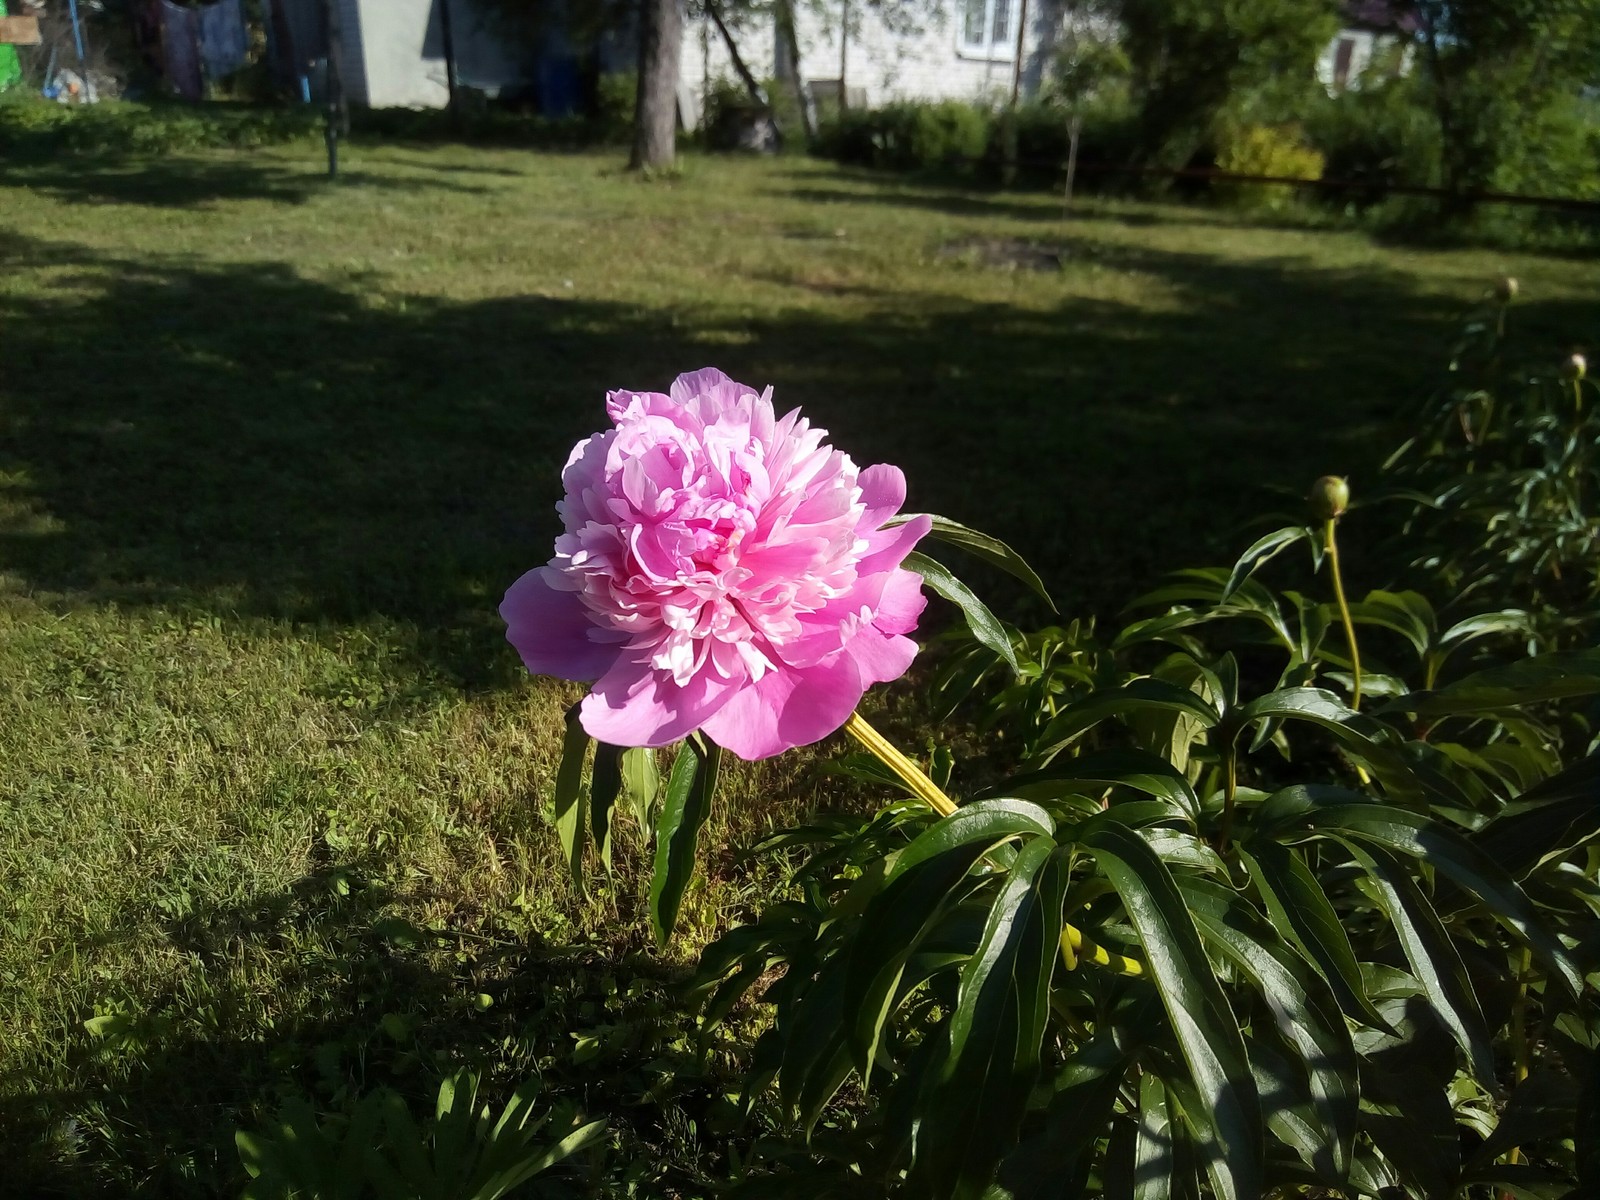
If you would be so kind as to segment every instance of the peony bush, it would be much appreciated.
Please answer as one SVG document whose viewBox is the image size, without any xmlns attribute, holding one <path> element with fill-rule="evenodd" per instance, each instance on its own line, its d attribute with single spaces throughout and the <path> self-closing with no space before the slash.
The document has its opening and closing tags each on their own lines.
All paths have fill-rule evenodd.
<svg viewBox="0 0 1600 1200">
<path fill-rule="evenodd" d="M 659 940 L 670 936 L 724 750 L 755 760 L 847 731 L 867 753 L 844 763 L 885 797 L 878 811 L 775 834 L 757 848 L 789 865 L 792 891 L 706 949 L 692 985 L 707 1031 L 741 1009 L 765 1029 L 750 1051 L 743 1105 L 775 1129 L 729 1166 L 741 1195 L 921 1198 L 1329 1197 L 1581 1200 L 1600 1193 L 1600 651 L 1570 638 L 1594 622 L 1562 606 L 1600 587 L 1600 562 L 1570 524 L 1516 526 L 1528 550 L 1496 575 L 1471 544 L 1459 555 L 1429 551 L 1364 595 L 1347 591 L 1338 530 L 1382 514 L 1337 475 L 1316 481 L 1304 516 L 1256 540 L 1231 566 L 1183 570 L 1131 606 L 1129 623 L 1109 632 L 1082 621 L 1026 632 L 1003 624 L 946 566 L 917 549 L 928 540 L 963 548 L 1045 590 L 1010 547 L 944 518 L 903 514 L 906 481 L 893 466 L 860 468 L 796 413 L 777 418 L 770 397 L 709 369 L 679 377 L 667 393 L 611 392 L 611 428 L 577 445 L 563 474 L 562 532 L 550 560 L 513 583 L 500 611 L 528 669 L 592 685 L 570 716 L 555 812 L 575 877 L 581 878 L 589 829 L 602 857 L 619 796 L 655 837 L 651 917 Z M 1527 493 L 1527 476 L 1497 464 L 1548 463 L 1540 495 L 1590 497 L 1595 408 L 1572 364 L 1533 385 L 1536 407 L 1497 406 L 1499 441 L 1458 451 L 1431 443 L 1397 456 L 1395 537 L 1503 528 L 1494 497 Z M 966 763 L 944 738 L 924 766 L 890 744 L 856 712 L 866 689 L 907 672 L 925 587 L 956 603 L 966 627 L 939 638 L 927 694 L 931 716 L 978 734 Z M 1438 428 L 1488 429 L 1481 388 L 1435 403 Z M 1515 289 L 1499 288 L 1471 321 L 1502 338 Z M 1476 453 L 1495 456 L 1463 489 L 1447 478 Z M 655 775 L 655 750 L 679 742 L 666 780 Z"/>
</svg>

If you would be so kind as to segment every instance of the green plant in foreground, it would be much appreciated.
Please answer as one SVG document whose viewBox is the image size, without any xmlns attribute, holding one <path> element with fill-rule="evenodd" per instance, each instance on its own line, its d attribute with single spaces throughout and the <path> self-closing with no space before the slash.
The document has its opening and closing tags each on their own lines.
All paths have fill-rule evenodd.
<svg viewBox="0 0 1600 1200">
<path fill-rule="evenodd" d="M 399 1095 L 387 1090 L 369 1093 L 356 1104 L 347 1119 L 320 1123 L 305 1099 L 290 1100 L 267 1131 L 235 1135 L 240 1157 L 252 1179 L 241 1200 L 289 1200 L 292 1196 L 323 1200 L 498 1200 L 566 1158 L 596 1144 L 605 1134 L 605 1121 L 593 1121 L 573 1129 L 552 1141 L 539 1138 L 552 1117 L 534 1113 L 541 1084 L 534 1079 L 517 1090 L 496 1120 L 478 1100 L 478 1078 L 464 1069 L 441 1082 L 433 1119 L 420 1128 Z"/>
<path fill-rule="evenodd" d="M 1593 1002 L 1600 956 L 1600 649 L 1566 647 L 1529 606 L 1457 611 L 1446 618 L 1419 590 L 1374 590 L 1352 603 L 1345 588 L 1336 530 L 1350 509 L 1349 485 L 1327 476 L 1311 492 L 1313 522 L 1263 536 L 1230 568 L 1188 569 L 1132 605 L 1136 618 L 1106 639 L 1082 624 L 994 641 L 993 614 L 928 568 L 969 619 L 929 692 L 939 714 L 982 694 L 988 782 L 958 802 L 858 720 L 846 727 L 875 757 L 853 768 L 867 780 L 902 783 L 911 797 L 870 815 L 776 833 L 757 849 L 795 861 L 793 895 L 707 949 L 697 979 L 710 1027 L 769 979 L 758 1001 L 773 1023 L 753 1049 L 747 1103 L 773 1086 L 797 1138 L 771 1149 L 743 1180 L 748 1195 L 1000 1197 L 1157 1196 L 1563 1197 L 1578 1200 L 1600 1190 L 1600 1017 Z M 1260 580 L 1261 567 L 1301 542 L 1327 580 L 1280 593 Z M 1496 583 L 1505 604 L 1530 580 L 1514 570 Z M 954 756 L 939 749 L 937 774 L 948 778 Z M 1108 947 L 1086 963 L 1073 948 Z"/>
</svg>

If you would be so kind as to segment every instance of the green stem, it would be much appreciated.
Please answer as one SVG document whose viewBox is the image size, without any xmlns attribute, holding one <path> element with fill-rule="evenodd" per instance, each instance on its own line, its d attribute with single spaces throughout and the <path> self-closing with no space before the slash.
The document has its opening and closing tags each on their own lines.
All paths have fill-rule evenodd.
<svg viewBox="0 0 1600 1200">
<path fill-rule="evenodd" d="M 1518 988 L 1511 1015 L 1511 1036 L 1514 1059 L 1515 1082 L 1520 1085 L 1530 1074 L 1530 1058 L 1526 1027 L 1526 1013 L 1528 1002 L 1528 986 L 1532 963 L 1530 949 L 1524 946 L 1521 955 L 1518 977 Z M 1514 1147 L 1507 1156 L 1507 1162 L 1514 1164 L 1519 1163 L 1522 1157 L 1520 1147 Z"/>
<path fill-rule="evenodd" d="M 894 772 L 915 795 L 943 818 L 956 812 L 957 806 L 912 760 L 902 753 L 858 713 L 852 713 L 843 730 Z M 1109 952 L 1070 924 L 1064 924 L 1060 940 L 1061 953 L 1068 970 L 1075 969 L 1080 958 L 1108 967 L 1123 975 L 1136 976 L 1144 974 L 1144 965 L 1136 960 Z"/>
<path fill-rule="evenodd" d="M 1218 840 L 1218 852 L 1226 852 L 1230 841 L 1234 818 L 1237 783 L 1237 766 L 1238 754 L 1237 745 L 1230 743 L 1224 755 L 1224 788 L 1223 809 Z"/>
<path fill-rule="evenodd" d="M 1329 560 L 1334 590 L 1350 654 L 1353 683 L 1351 709 L 1359 709 L 1362 692 L 1362 675 L 1358 643 L 1344 587 L 1335 529 L 1337 519 L 1330 519 L 1325 522 L 1325 548 Z"/>
</svg>

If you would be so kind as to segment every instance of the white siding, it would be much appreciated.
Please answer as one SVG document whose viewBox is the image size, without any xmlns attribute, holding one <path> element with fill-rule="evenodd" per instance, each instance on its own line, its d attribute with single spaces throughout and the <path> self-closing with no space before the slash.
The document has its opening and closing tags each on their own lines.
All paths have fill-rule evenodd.
<svg viewBox="0 0 1600 1200">
<path fill-rule="evenodd" d="M 1361 84 L 1361 77 L 1379 54 L 1391 51 L 1401 43 L 1396 35 L 1363 29 L 1349 28 L 1343 30 L 1330 41 L 1319 57 L 1316 66 L 1316 76 L 1331 95 L 1345 89 L 1358 89 Z M 1342 81 L 1338 77 L 1338 62 L 1341 44 L 1347 42 L 1350 46 L 1348 68 Z M 1401 74 L 1409 72 L 1413 50 L 1407 45 L 1400 59 L 1399 68 Z"/>
<path fill-rule="evenodd" d="M 849 37 L 845 58 L 845 82 L 852 91 L 863 89 L 868 107 L 903 99 L 989 100 L 1009 96 L 1014 70 L 1015 36 L 989 54 L 971 51 L 961 41 L 964 0 L 955 0 L 948 14 L 927 20 L 920 29 L 908 32 L 891 31 L 870 11 L 857 13 L 858 26 Z M 820 15 L 806 6 L 799 13 L 800 75 L 805 82 L 840 79 L 839 14 Z M 682 80 L 698 101 L 707 80 L 737 78 L 721 37 L 709 20 L 688 25 L 683 50 Z M 1036 92 L 1060 22 L 1059 5 L 1051 0 L 1029 0 L 1028 26 L 1024 43 L 1023 94 Z M 737 34 L 741 57 L 759 79 L 773 75 L 776 41 L 771 23 L 761 23 Z M 1015 31 L 1023 0 L 995 0 L 1010 5 L 1007 25 Z"/>
</svg>

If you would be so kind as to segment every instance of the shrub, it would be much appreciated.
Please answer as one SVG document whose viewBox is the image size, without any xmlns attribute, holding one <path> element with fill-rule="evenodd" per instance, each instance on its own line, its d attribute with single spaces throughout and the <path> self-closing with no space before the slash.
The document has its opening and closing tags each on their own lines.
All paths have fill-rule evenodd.
<svg viewBox="0 0 1600 1200">
<path fill-rule="evenodd" d="M 848 111 L 829 122 L 818 139 L 820 152 L 841 162 L 891 169 L 972 173 L 988 146 L 994 121 L 992 114 L 974 105 L 952 101 L 928 102 L 899 102 L 876 110 Z"/>
<path fill-rule="evenodd" d="M 1255 124 L 1228 129 L 1221 140 L 1217 160 L 1220 169 L 1231 173 L 1308 180 L 1319 179 L 1325 161 L 1320 153 L 1306 145 L 1302 132 L 1298 127 Z M 1297 190 L 1281 184 L 1221 183 L 1216 189 L 1218 195 L 1227 201 L 1251 207 L 1281 208 L 1298 201 Z"/>
<path fill-rule="evenodd" d="M 1438 181 L 1439 141 L 1437 121 L 1424 105 L 1414 80 L 1401 78 L 1327 97 L 1312 105 L 1305 124 L 1310 141 L 1324 156 L 1324 176 L 1332 182 L 1360 185 L 1355 187 L 1330 187 L 1325 194 L 1328 201 L 1343 207 L 1363 208 L 1382 201 L 1396 185 L 1429 186 Z"/>
<path fill-rule="evenodd" d="M 0 102 L 0 153 L 17 158 L 47 157 L 60 152 L 91 153 L 179 153 L 212 148 L 248 148 L 289 142 L 310 135 L 320 127 L 320 113 L 307 107 L 262 107 L 216 103 L 201 105 L 107 101 L 91 106 L 66 106 L 32 98 Z"/>
</svg>

